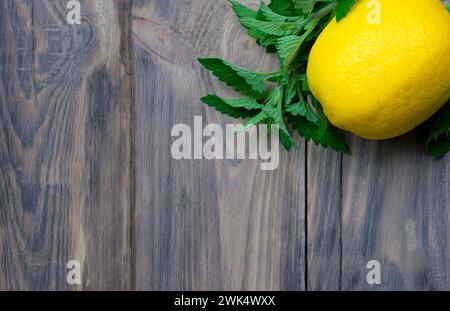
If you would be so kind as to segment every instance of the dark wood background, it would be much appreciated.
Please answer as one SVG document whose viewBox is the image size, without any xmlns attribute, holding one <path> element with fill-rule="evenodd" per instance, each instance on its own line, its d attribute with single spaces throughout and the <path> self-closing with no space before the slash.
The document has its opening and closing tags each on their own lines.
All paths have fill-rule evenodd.
<svg viewBox="0 0 450 311">
<path fill-rule="evenodd" d="M 0 290 L 319 290 L 450 289 L 450 155 L 437 161 L 424 156 L 423 139 L 418 131 L 385 142 L 371 142 L 347 135 L 353 155 L 346 156 L 302 142 L 299 150 L 281 154 L 280 167 L 274 171 L 260 171 L 258 161 L 173 160 L 170 154 L 172 125 L 179 123 L 193 124 L 194 115 L 201 115 L 205 123 L 229 123 L 233 121 L 200 104 L 199 98 L 209 91 L 231 96 L 230 91 L 195 62 L 196 56 L 219 56 L 255 70 L 269 70 L 277 67 L 276 57 L 264 53 L 245 33 L 235 18 L 226 0 L 81 0 L 82 24 L 71 26 L 66 21 L 66 0 L 0 0 Z M 71 286 L 66 283 L 66 262 L 74 258 L 82 263 L 82 286 Z M 366 263 L 373 258 L 381 263 L 381 285 L 368 285 Z M 246 4 L 257 6 L 257 0 L 246 0 Z"/>
</svg>

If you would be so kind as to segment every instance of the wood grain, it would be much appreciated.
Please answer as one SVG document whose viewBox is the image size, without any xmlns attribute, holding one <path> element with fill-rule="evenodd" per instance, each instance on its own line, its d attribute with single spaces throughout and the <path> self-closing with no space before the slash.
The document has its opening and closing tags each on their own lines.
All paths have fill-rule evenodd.
<svg viewBox="0 0 450 311">
<path fill-rule="evenodd" d="M 124 10 L 116 1 L 82 1 L 83 21 L 81 25 L 70 26 L 66 21 L 66 1 L 14 1 L 0 0 L 0 21 L 1 70 L 0 87 L 1 93 L 0 114 L 1 121 L 0 142 L 1 173 L 0 182 L 0 289 L 58 290 L 63 289 L 129 289 L 129 221 L 130 191 L 129 187 L 130 137 L 130 88 L 127 63 L 129 58 L 123 46 L 127 46 L 127 35 L 116 36 L 122 32 L 118 25 L 128 22 L 123 14 L 119 15 L 119 9 Z M 75 259 L 82 263 L 83 282 L 81 286 L 68 286 L 66 282 L 66 262 Z"/>
<path fill-rule="evenodd" d="M 171 127 L 178 123 L 186 123 L 192 128 L 194 115 L 203 116 L 203 123 L 225 124 L 233 121 L 200 104 L 199 98 L 209 92 L 219 92 L 227 97 L 233 95 L 195 62 L 195 56 L 217 55 L 253 69 L 269 69 L 277 66 L 274 57 L 268 56 L 248 37 L 234 18 L 227 1 L 198 0 L 194 1 L 136 1 L 133 10 L 133 50 L 135 82 L 136 147 L 136 195 L 135 230 L 136 288 L 155 290 L 279 290 L 301 290 L 305 288 L 304 271 L 304 220 L 304 185 L 304 152 L 282 153 L 279 170 L 262 172 L 257 161 L 222 161 L 194 160 L 174 161 L 170 155 Z"/>
<path fill-rule="evenodd" d="M 450 233 L 449 229 L 450 213 L 449 180 L 450 168 L 448 155 L 443 159 L 435 160 L 423 155 L 423 138 L 417 130 L 404 136 L 384 142 L 370 142 L 354 137 L 350 137 L 353 154 L 343 158 L 343 168 L 342 263 L 342 289 L 347 290 L 377 290 L 381 289 L 398 290 L 448 290 L 450 283 L 450 253 Z M 367 270 L 366 265 L 369 260 L 378 260 L 381 265 L 381 285 L 369 285 L 366 281 Z"/>
<path fill-rule="evenodd" d="M 340 280 L 341 276 L 342 251 L 341 244 L 341 171 L 342 155 L 332 150 L 326 150 L 321 147 L 309 142 L 307 146 L 307 191 L 307 290 L 341 290 L 341 284 Z"/>
</svg>

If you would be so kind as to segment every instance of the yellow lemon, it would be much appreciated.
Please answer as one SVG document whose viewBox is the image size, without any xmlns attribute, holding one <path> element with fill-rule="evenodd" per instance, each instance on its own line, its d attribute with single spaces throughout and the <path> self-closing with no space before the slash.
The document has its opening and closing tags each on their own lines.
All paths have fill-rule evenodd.
<svg viewBox="0 0 450 311">
<path fill-rule="evenodd" d="M 412 129 L 430 117 L 450 98 L 450 15 L 439 0 L 360 0 L 345 18 L 338 23 L 335 19 L 330 22 L 318 38 L 311 51 L 307 71 L 308 82 L 313 94 L 321 103 L 328 118 L 333 125 L 368 139 L 386 139 L 400 135 Z"/>
</svg>

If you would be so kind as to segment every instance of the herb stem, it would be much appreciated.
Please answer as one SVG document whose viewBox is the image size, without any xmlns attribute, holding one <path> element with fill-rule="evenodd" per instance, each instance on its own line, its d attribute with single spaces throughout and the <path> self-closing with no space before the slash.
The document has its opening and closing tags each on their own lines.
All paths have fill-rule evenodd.
<svg viewBox="0 0 450 311">
<path fill-rule="evenodd" d="M 276 72 L 261 73 L 257 73 L 257 75 L 262 76 L 272 76 L 276 75 L 281 74 L 281 71 L 274 71 Z"/>
<path fill-rule="evenodd" d="M 336 8 L 337 4 L 338 4 L 336 0 L 334 0 L 329 4 L 316 12 L 313 12 L 310 18 L 308 19 L 312 20 L 315 19 L 319 20 L 330 13 Z"/>
</svg>

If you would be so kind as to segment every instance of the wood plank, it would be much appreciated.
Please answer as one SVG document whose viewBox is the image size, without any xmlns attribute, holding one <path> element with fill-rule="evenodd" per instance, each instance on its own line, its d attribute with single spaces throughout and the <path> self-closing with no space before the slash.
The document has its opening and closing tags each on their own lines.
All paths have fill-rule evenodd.
<svg viewBox="0 0 450 311">
<path fill-rule="evenodd" d="M 305 192 L 304 150 L 281 155 L 280 166 L 276 171 L 260 171 L 258 161 L 214 160 L 173 160 L 170 151 L 173 140 L 170 135 L 173 124 L 184 123 L 193 128 L 194 116 L 202 116 L 204 125 L 208 123 L 226 124 L 233 121 L 202 105 L 198 99 L 208 92 L 218 92 L 225 96 L 233 96 L 230 91 L 197 64 L 194 57 L 216 55 L 253 69 L 269 70 L 278 66 L 275 57 L 266 55 L 246 34 L 236 20 L 227 2 L 223 0 L 216 1 L 200 0 L 191 2 L 151 1 L 135 1 L 133 12 L 133 57 L 135 76 L 135 113 L 136 123 L 135 136 L 136 194 L 135 227 L 136 289 L 159 290 L 301 290 L 305 288 L 304 270 L 305 228 Z M 256 5 L 257 0 L 245 2 Z"/>
<path fill-rule="evenodd" d="M 41 290 L 84 289 L 128 289 L 130 284 L 129 240 L 130 184 L 130 122 L 131 100 L 127 47 L 128 31 L 122 32 L 120 26 L 127 30 L 127 13 L 118 14 L 119 6 L 123 9 L 124 3 L 103 0 L 81 1 L 83 16 L 82 25 L 69 25 L 66 20 L 66 1 L 0 0 L 0 67 L 0 125 L 0 289 Z M 72 259 L 81 261 L 82 286 L 68 286 L 66 282 L 66 263 Z"/>
<path fill-rule="evenodd" d="M 395 290 L 448 290 L 450 285 L 450 233 L 448 229 L 450 224 L 450 198 L 449 194 L 450 154 L 439 160 L 430 159 L 424 155 L 423 139 L 417 130 L 402 137 L 381 142 L 371 142 L 350 136 L 352 155 L 343 157 L 343 199 L 342 232 L 343 255 L 342 286 L 343 290 Z M 366 265 L 369 260 L 378 260 L 381 265 L 381 285 L 369 285 L 366 281 L 367 270 Z"/>
<path fill-rule="evenodd" d="M 341 256 L 341 166 L 342 155 L 332 150 L 326 150 L 310 141 L 307 146 L 307 220 L 307 290 L 340 290 Z"/>
</svg>

